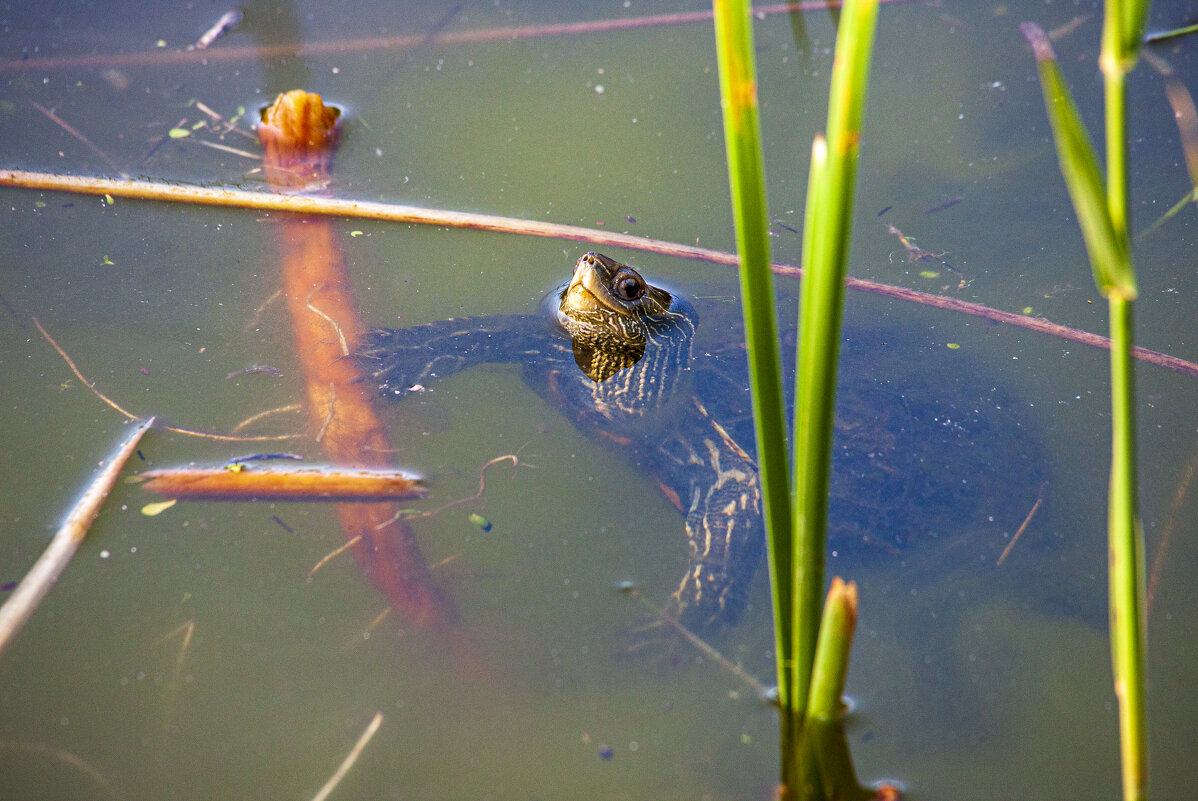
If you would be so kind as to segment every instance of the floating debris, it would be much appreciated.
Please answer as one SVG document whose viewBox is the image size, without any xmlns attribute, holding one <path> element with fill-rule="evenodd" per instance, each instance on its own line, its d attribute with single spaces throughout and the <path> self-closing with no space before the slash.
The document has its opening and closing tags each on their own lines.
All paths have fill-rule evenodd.
<svg viewBox="0 0 1198 801">
<path fill-rule="evenodd" d="M 281 369 L 266 365 L 255 365 L 250 367 L 228 373 L 225 378 L 230 379 L 236 377 L 246 375 L 257 374 L 282 375 Z"/>
<path fill-rule="evenodd" d="M 240 10 L 234 9 L 223 14 L 188 50 L 204 50 L 222 35 L 230 30 L 242 21 L 244 15 Z"/>
<path fill-rule="evenodd" d="M 230 465 L 240 464 L 248 462 L 272 460 L 293 460 L 300 461 L 305 460 L 303 456 L 299 454 L 282 452 L 266 453 L 252 454 L 231 459 L 225 464 Z"/>
<path fill-rule="evenodd" d="M 962 202 L 964 199 L 964 195 L 957 195 L 933 207 L 926 209 L 924 213 L 928 215 L 934 214 L 952 207 Z"/>
<path fill-rule="evenodd" d="M 173 499 L 165 501 L 150 503 L 145 505 L 141 508 L 141 512 L 144 516 L 153 517 L 158 515 L 177 504 L 177 499 Z"/>
<path fill-rule="evenodd" d="M 80 498 L 48 546 L 0 609 L 0 654 L 27 621 L 71 559 L 84 539 L 92 521 L 98 513 L 125 464 L 136 449 L 141 438 L 155 423 L 154 417 L 141 422 L 108 459 L 104 468 L 91 483 Z"/>
<path fill-rule="evenodd" d="M 145 490 L 178 498 L 240 501 L 260 499 L 306 501 L 372 501 L 423 497 L 425 491 L 419 479 L 396 470 L 352 470 L 324 468 L 250 470 L 239 464 L 242 469 L 231 470 L 232 465 L 215 467 L 154 470 L 141 474 Z"/>
</svg>

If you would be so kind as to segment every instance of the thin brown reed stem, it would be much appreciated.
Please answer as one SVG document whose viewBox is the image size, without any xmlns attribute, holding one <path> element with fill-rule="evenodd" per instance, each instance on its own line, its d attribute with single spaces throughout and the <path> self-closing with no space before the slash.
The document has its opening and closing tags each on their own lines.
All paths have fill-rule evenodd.
<svg viewBox="0 0 1198 801">
<path fill-rule="evenodd" d="M 424 208 L 399 204 L 277 194 L 116 179 L 59 175 L 15 170 L 0 170 L 0 186 L 118 196 L 126 198 L 333 216 L 430 225 L 563 239 L 596 245 L 617 247 L 736 266 L 736 254 L 620 233 L 561 224 L 492 215 Z M 955 298 L 850 277 L 845 280 L 846 288 L 981 318 L 1109 351 L 1110 338 L 1018 313 L 1004 311 Z M 1198 364 L 1138 346 L 1131 353 L 1138 360 L 1198 379 Z M 797 266 L 776 263 L 771 266 L 776 274 L 798 278 L 803 273 Z"/>
<path fill-rule="evenodd" d="M 278 44 L 264 47 L 244 46 L 215 47 L 202 50 L 157 50 L 132 53 L 7 59 L 0 61 L 0 73 L 38 71 L 83 67 L 160 67 L 193 64 L 210 64 L 287 57 L 303 58 L 336 55 L 376 50 L 403 51 L 426 45 L 443 46 L 564 36 L 572 36 L 664 26 L 710 22 L 713 11 L 701 10 L 634 17 L 460 31 L 444 31 L 430 37 L 425 33 L 417 33 L 332 41 Z M 809 0 L 805 2 L 773 4 L 754 8 L 754 15 L 766 16 L 839 7 L 839 0 Z M 907 0 L 879 0 L 883 2 L 907 2 Z"/>
</svg>

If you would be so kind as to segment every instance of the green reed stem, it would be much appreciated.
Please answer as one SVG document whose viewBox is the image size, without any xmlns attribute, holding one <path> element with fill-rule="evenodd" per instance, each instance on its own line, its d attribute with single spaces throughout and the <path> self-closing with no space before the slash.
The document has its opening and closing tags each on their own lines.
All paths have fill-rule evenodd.
<svg viewBox="0 0 1198 801">
<path fill-rule="evenodd" d="M 845 279 L 850 251 L 855 180 L 872 44 L 876 26 L 877 0 L 849 0 L 843 6 L 837 38 L 829 102 L 826 146 L 819 136 L 813 146 L 804 233 L 804 278 L 801 289 L 800 334 L 796 388 L 794 470 L 794 610 L 793 617 L 795 713 L 802 718 L 808 697 L 821 617 L 837 374 Z"/>
<path fill-rule="evenodd" d="M 793 657 L 790 627 L 784 624 L 792 607 L 790 505 L 784 407 L 773 281 L 770 267 L 765 179 L 760 130 L 750 13 L 747 0 L 713 0 L 715 32 L 729 178 L 740 266 L 740 279 L 763 506 L 775 627 L 779 700 L 784 709 L 790 708 L 795 697 L 789 670 Z"/>
<path fill-rule="evenodd" d="M 826 723 L 840 720 L 842 712 L 842 700 L 847 676 L 851 646 L 857 619 L 857 590 L 854 582 L 846 583 L 837 576 L 832 582 L 824 607 L 817 646 L 807 707 L 807 719 Z"/>
<path fill-rule="evenodd" d="M 1100 63 L 1104 76 L 1107 161 L 1107 205 L 1115 235 L 1127 254 L 1128 280 L 1106 291 L 1110 308 L 1111 354 L 1112 452 L 1108 506 L 1109 582 L 1112 660 L 1119 711 L 1123 794 L 1125 801 L 1138 801 L 1147 797 L 1147 735 L 1145 683 L 1146 624 L 1144 594 L 1144 542 L 1138 513 L 1133 359 L 1130 352 L 1133 344 L 1133 303 L 1136 296 L 1135 274 L 1130 255 L 1130 198 L 1126 125 L 1126 77 L 1137 61 L 1148 10 L 1147 0 L 1107 0 L 1104 9 L 1104 27 Z"/>
<path fill-rule="evenodd" d="M 1148 4 L 1139 0 L 1106 0 L 1101 61 L 1105 84 L 1105 127 L 1107 146 L 1107 183 L 1104 189 L 1095 154 L 1045 34 L 1034 24 L 1020 26 L 1035 52 L 1061 169 L 1076 210 L 1098 288 L 1107 297 L 1110 309 L 1112 445 L 1108 508 L 1110 632 L 1114 678 L 1119 711 L 1123 794 L 1125 801 L 1139 801 L 1147 796 L 1147 735 L 1144 678 L 1145 655 L 1144 578 L 1144 545 L 1138 514 L 1133 359 L 1133 306 L 1138 290 L 1131 256 L 1126 131 L 1126 75 L 1136 65 Z"/>
<path fill-rule="evenodd" d="M 1147 734 L 1145 684 L 1144 544 L 1137 503 L 1136 436 L 1134 417 L 1134 378 L 1131 352 L 1133 332 L 1133 301 L 1112 294 L 1109 299 L 1111 339 L 1112 453 L 1108 505 L 1110 631 L 1115 688 L 1119 704 L 1123 793 L 1125 801 L 1138 801 L 1147 797 Z"/>
</svg>

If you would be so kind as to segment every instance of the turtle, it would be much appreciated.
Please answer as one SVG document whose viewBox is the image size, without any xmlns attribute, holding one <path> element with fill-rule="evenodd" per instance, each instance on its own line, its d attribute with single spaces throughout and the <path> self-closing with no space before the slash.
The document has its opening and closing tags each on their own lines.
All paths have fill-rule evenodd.
<svg viewBox="0 0 1198 801">
<path fill-rule="evenodd" d="M 517 363 L 527 386 L 562 411 L 578 429 L 622 451 L 681 513 L 689 557 L 686 572 L 661 611 L 692 631 L 708 634 L 737 624 L 766 549 L 744 340 L 739 330 L 726 326 L 695 347 L 700 315 L 682 294 L 648 282 L 637 269 L 593 251 L 576 260 L 570 280 L 547 295 L 539 313 L 448 319 L 401 329 L 368 330 L 357 355 L 380 396 L 398 401 L 456 373 L 484 363 Z M 869 357 L 847 347 L 842 355 L 829 509 L 831 547 L 837 552 L 901 553 L 920 541 L 944 540 L 981 520 L 1000 518 L 1017 508 L 1003 496 L 1014 476 L 1020 486 L 1031 483 L 1038 457 L 1032 436 L 1001 402 L 968 405 L 941 397 L 920 384 L 869 378 Z"/>
</svg>

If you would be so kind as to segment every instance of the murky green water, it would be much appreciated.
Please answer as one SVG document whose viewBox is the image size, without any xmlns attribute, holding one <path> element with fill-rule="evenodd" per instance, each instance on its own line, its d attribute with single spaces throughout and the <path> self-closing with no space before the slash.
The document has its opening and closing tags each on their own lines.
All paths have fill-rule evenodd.
<svg viewBox="0 0 1198 801">
<path fill-rule="evenodd" d="M 515 452 L 528 467 L 491 469 L 484 499 L 414 524 L 429 563 L 461 612 L 452 643 L 416 633 L 392 617 L 365 634 L 387 602 L 347 557 L 307 579 L 308 570 L 342 540 L 334 510 L 320 505 L 185 504 L 150 519 L 138 513 L 149 495 L 121 485 L 46 603 L 0 662 L 0 797 L 306 797 L 316 792 L 378 710 L 385 721 L 336 798 L 767 798 L 777 774 L 776 719 L 732 675 L 686 651 L 679 666 L 651 667 L 616 656 L 645 610 L 613 589 L 628 578 L 659 599 L 673 588 L 686 561 L 679 516 L 649 483 L 531 394 L 512 367 L 485 367 L 448 381 L 426 402 L 386 409 L 402 461 L 429 475 L 435 504 L 475 493 L 482 463 Z M 199 122 L 194 99 L 227 116 L 301 84 L 347 109 L 333 193 L 593 226 L 716 248 L 732 248 L 712 37 L 708 23 L 394 50 L 140 66 L 101 64 L 104 54 L 176 51 L 195 39 L 225 9 L 202 4 L 163 16 L 134 3 L 96 9 L 0 9 L 0 139 L 5 167 L 258 187 L 254 161 L 195 144 L 205 132 L 149 150 L 171 127 Z M 847 732 L 861 778 L 899 777 L 917 798 L 1109 798 L 1118 795 L 1117 737 L 1105 626 L 1106 355 L 1081 346 L 939 311 L 853 294 L 849 322 L 903 333 L 894 348 L 943 376 L 934 391 L 970 395 L 1000 387 L 1042 440 L 1051 489 L 1024 539 L 1002 567 L 920 551 L 883 564 L 833 560 L 832 569 L 862 584 L 862 614 L 849 688 L 858 703 Z M 4 189 L 0 235 L 0 382 L 3 392 L 0 582 L 18 581 L 126 425 L 78 382 L 30 323 L 35 314 L 100 388 L 131 410 L 217 431 L 303 395 L 286 312 L 277 304 L 254 314 L 278 287 L 274 221 L 257 214 Z M 852 273 L 1104 332 L 1105 322 L 1051 149 L 1033 62 L 1016 29 L 1027 18 L 1051 28 L 1090 15 L 1057 46 L 1090 125 L 1100 123 L 1096 6 L 1030 2 L 948 8 L 899 3 L 883 6 L 861 167 Z M 1192 783 L 1193 692 L 1198 511 L 1184 477 L 1198 450 L 1193 379 L 1140 367 L 1144 523 L 1151 566 L 1163 550 L 1149 623 L 1154 796 L 1183 799 Z M 337 224 L 366 319 L 393 327 L 447 317 L 530 310 L 587 247 L 559 241 L 350 221 Z M 756 27 L 772 215 L 798 228 L 810 138 L 823 119 L 833 29 L 826 13 L 809 12 L 803 49 L 786 15 L 766 16 Z M 1194 212 L 1192 208 L 1138 242 L 1140 344 L 1198 360 Z M 321 42 L 429 31 L 449 8 L 261 3 L 212 51 L 287 41 Z M 1187 191 L 1186 171 L 1159 75 L 1142 65 L 1130 82 L 1136 228 L 1141 231 Z M 444 32 L 669 13 L 686 5 L 465 4 Z M 727 267 L 612 251 L 716 310 L 736 301 L 736 277 Z M 772 676 L 767 590 L 759 581 L 747 618 L 717 644 L 762 679 Z M 252 450 L 154 432 L 141 445 L 157 465 L 225 459 Z M 921 277 L 887 224 L 960 267 L 972 282 Z M 1194 90 L 1194 41 L 1159 49 Z M 11 60 L 95 54 L 96 65 L 12 67 Z M 32 106 L 49 108 L 107 154 L 115 168 Z M 778 225 L 774 256 L 797 263 L 800 238 Z M 256 363 L 280 367 L 283 376 L 225 376 Z M 1189 20 L 1183 8 L 1159 6 L 1159 28 Z M 254 141 L 230 133 L 222 143 L 257 152 Z M 788 319 L 798 287 L 780 281 Z M 465 516 L 483 513 L 495 526 L 483 534 Z M 274 425 L 299 429 L 298 414 Z"/>
</svg>

